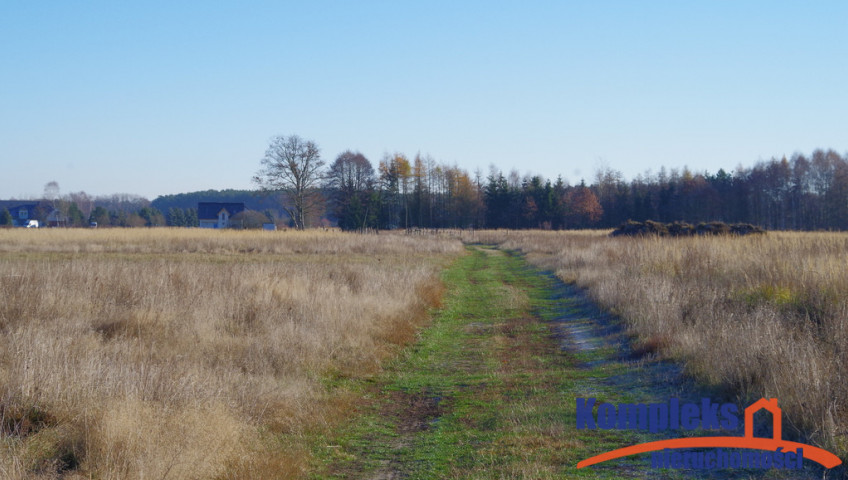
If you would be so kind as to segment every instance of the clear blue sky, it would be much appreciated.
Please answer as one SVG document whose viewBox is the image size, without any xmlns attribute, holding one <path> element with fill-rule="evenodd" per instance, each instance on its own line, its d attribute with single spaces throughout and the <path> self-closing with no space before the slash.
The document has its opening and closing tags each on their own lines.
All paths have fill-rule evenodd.
<svg viewBox="0 0 848 480">
<path fill-rule="evenodd" d="M 292 2 L 205 1 L 153 2 L 3 0 L 0 4 L 0 198 L 42 195 L 45 182 L 58 180 L 63 193 L 83 190 L 91 194 L 134 193 L 148 196 L 213 188 L 247 188 L 272 135 L 293 133 L 317 142 L 329 164 L 343 149 L 361 150 L 375 165 L 385 152 L 422 153 L 471 171 L 495 166 L 554 177 L 561 172 L 571 183 L 590 178 L 600 164 L 622 171 L 627 179 L 661 166 L 713 171 L 822 147 L 848 152 L 848 1 L 565 1 L 551 2 L 445 1 L 314 1 Z"/>
</svg>

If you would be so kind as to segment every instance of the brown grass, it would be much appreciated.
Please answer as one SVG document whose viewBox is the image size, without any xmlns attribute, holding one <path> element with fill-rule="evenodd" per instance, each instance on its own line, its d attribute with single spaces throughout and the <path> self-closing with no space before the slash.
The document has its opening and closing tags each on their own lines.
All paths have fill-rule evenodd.
<svg viewBox="0 0 848 480">
<path fill-rule="evenodd" d="M 306 445 L 295 440 L 299 434 L 329 428 L 347 414 L 354 400 L 351 394 L 324 386 L 330 376 L 366 376 L 379 370 L 382 361 L 411 339 L 441 295 L 437 272 L 447 259 L 463 250 L 456 240 L 409 238 L 398 235 L 364 236 L 314 232 L 244 232 L 158 229 L 150 230 L 2 230 L 0 238 L 0 477 L 12 479 L 58 478 L 218 478 L 222 479 L 291 478 L 303 475 L 307 466 Z"/>
<path fill-rule="evenodd" d="M 848 454 L 848 259 L 848 233 L 773 233 L 755 237 L 633 238 L 609 238 L 608 231 L 582 232 L 475 232 L 476 240 L 495 243 L 527 253 L 528 259 L 589 290 L 595 300 L 624 318 L 637 339 L 636 346 L 646 352 L 659 352 L 684 362 L 688 371 L 704 381 L 727 387 L 745 401 L 763 396 L 778 398 L 785 415 L 784 430 L 800 429 L 813 442 L 834 450 L 845 459 Z"/>
</svg>

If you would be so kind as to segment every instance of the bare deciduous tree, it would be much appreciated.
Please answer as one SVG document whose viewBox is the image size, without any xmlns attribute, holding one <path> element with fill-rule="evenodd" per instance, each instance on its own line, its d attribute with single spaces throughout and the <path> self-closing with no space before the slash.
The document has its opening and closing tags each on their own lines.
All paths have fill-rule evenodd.
<svg viewBox="0 0 848 480">
<path fill-rule="evenodd" d="M 68 194 L 68 200 L 73 203 L 75 203 L 83 215 L 85 219 L 88 219 L 93 209 L 93 198 L 87 194 L 83 191 L 78 192 L 73 192 Z"/>
<path fill-rule="evenodd" d="M 358 152 L 352 152 L 348 150 L 339 155 L 331 166 L 327 178 L 329 187 L 338 189 L 348 196 L 356 192 L 360 192 L 370 188 L 370 184 L 373 180 L 374 170 L 370 162 L 365 156 Z"/>
<path fill-rule="evenodd" d="M 366 227 L 370 218 L 376 219 L 376 208 L 371 208 L 369 194 L 373 187 L 374 179 L 374 170 L 369 160 L 361 153 L 348 150 L 340 154 L 332 164 L 327 175 L 327 185 L 333 193 L 333 204 L 339 227 L 345 230 L 352 230 Z"/>
<path fill-rule="evenodd" d="M 290 136 L 277 136 L 272 139 L 261 163 L 262 167 L 253 178 L 253 182 L 266 192 L 280 192 L 284 194 L 283 207 L 292 219 L 296 228 L 305 229 L 307 215 L 317 202 L 316 188 L 321 178 L 321 169 L 324 164 L 317 146 L 313 141 L 305 140 L 296 135 Z"/>
<path fill-rule="evenodd" d="M 44 200 L 54 202 L 60 198 L 60 188 L 58 182 L 54 181 L 51 181 L 44 185 Z"/>
</svg>

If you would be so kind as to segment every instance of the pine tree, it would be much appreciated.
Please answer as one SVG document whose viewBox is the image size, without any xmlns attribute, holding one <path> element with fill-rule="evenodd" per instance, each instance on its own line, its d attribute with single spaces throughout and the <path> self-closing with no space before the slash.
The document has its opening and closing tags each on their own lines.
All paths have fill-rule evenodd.
<svg viewBox="0 0 848 480">
<path fill-rule="evenodd" d="M 176 207 L 172 207 L 168 210 L 167 221 L 167 225 L 174 227 L 182 227 L 186 226 L 186 218 L 183 209 Z"/>
<path fill-rule="evenodd" d="M 199 223 L 197 212 L 196 208 L 187 208 L 185 212 L 184 218 L 186 227 L 198 227 Z"/>
<path fill-rule="evenodd" d="M 8 209 L 4 208 L 0 211 L 0 225 L 6 226 L 10 226 L 13 225 L 13 218 Z"/>
</svg>

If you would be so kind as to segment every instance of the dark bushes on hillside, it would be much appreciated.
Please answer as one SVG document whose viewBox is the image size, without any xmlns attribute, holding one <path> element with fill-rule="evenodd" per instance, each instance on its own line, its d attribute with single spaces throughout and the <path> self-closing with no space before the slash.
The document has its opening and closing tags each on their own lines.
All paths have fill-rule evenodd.
<svg viewBox="0 0 848 480">
<path fill-rule="evenodd" d="M 765 230 L 754 225 L 741 223 L 735 224 L 728 224 L 721 222 L 700 223 L 694 226 L 683 222 L 676 222 L 665 224 L 649 220 L 642 222 L 628 220 L 611 233 L 611 236 L 641 236 L 650 235 L 678 237 L 683 236 L 706 235 L 735 235 L 764 234 Z"/>
</svg>

